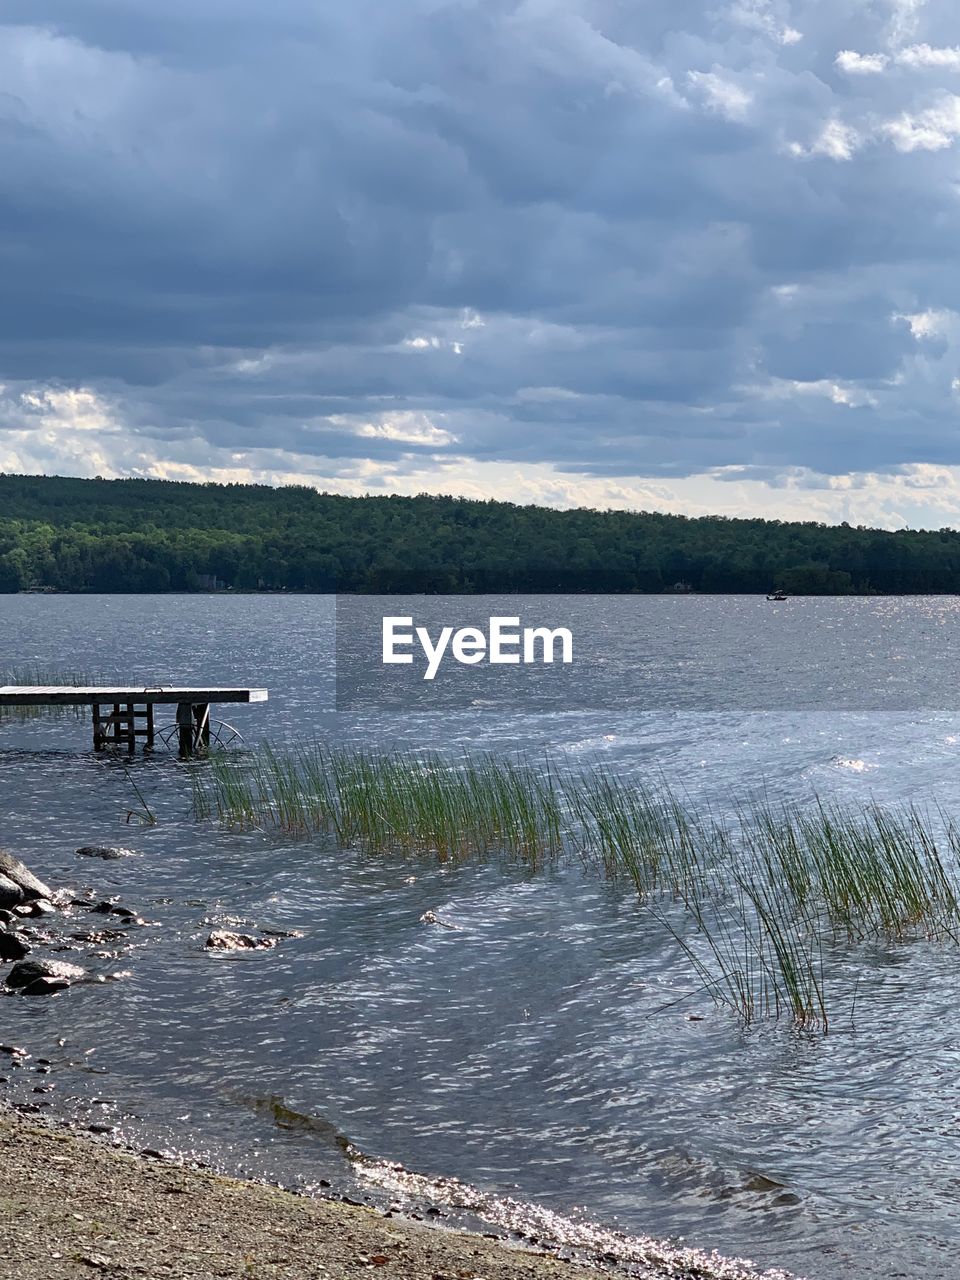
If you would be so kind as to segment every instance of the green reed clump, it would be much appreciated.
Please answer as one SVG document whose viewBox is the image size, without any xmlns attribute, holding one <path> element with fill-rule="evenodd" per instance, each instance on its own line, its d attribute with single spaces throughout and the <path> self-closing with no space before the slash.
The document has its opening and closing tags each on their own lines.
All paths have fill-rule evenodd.
<svg viewBox="0 0 960 1280">
<path fill-rule="evenodd" d="M 576 826 L 583 855 L 589 860 L 598 861 L 608 878 L 628 878 L 643 896 L 662 890 L 693 901 L 706 892 L 707 875 L 717 858 L 722 830 L 705 815 L 692 814 L 679 796 L 667 790 L 656 791 L 596 769 L 563 781 L 562 793 Z"/>
<path fill-rule="evenodd" d="M 794 917 L 781 900 L 758 887 L 734 881 L 710 903 L 700 901 L 693 903 L 688 915 L 679 921 L 657 904 L 650 904 L 651 914 L 667 929 L 716 1003 L 729 1009 L 747 1025 L 760 1017 L 789 1015 L 797 1026 L 829 1026 L 822 942 L 814 920 Z"/>
<path fill-rule="evenodd" d="M 718 822 L 700 830 L 708 839 L 709 864 L 701 854 L 696 879 L 688 880 L 681 914 L 663 905 L 662 897 L 648 901 L 649 912 L 668 930 L 715 1001 L 733 1011 L 745 1024 L 762 1017 L 789 1015 L 796 1025 L 828 1027 L 828 1019 L 823 957 L 823 923 L 813 903 L 802 905 L 783 891 L 782 883 L 766 875 L 766 864 L 749 855 L 731 829 Z"/>
<path fill-rule="evenodd" d="M 21 687 L 44 686 L 81 687 L 97 683 L 87 675 L 73 671 L 38 665 L 21 664 L 10 668 L 0 668 L 0 686 L 17 686 Z M 39 718 L 70 716 L 79 718 L 86 714 L 86 708 L 65 706 L 0 706 L 0 721 L 24 721 Z"/>
<path fill-rule="evenodd" d="M 215 816 L 222 822 L 235 827 L 268 827 L 296 835 L 329 830 L 343 847 L 355 845 L 372 852 L 430 852 L 443 859 L 458 860 L 477 853 L 506 852 L 535 866 L 560 851 L 563 810 L 558 789 L 549 771 L 537 770 L 526 763 L 479 757 L 456 763 L 434 753 L 353 752 L 315 746 L 281 754 L 266 746 L 247 756 L 214 755 L 205 769 L 193 771 L 195 813 L 199 817 Z"/>
<path fill-rule="evenodd" d="M 938 814 L 936 822 L 913 806 L 890 810 L 874 804 L 853 811 L 817 800 L 811 809 L 761 807 L 740 816 L 740 835 L 745 858 L 799 910 L 811 905 L 817 907 L 831 927 L 854 941 L 876 936 L 896 940 L 918 935 L 930 938 L 957 938 L 960 910 L 955 870 L 958 850 L 956 830 Z M 938 826 L 944 833 L 946 856 L 934 834 Z"/>
</svg>

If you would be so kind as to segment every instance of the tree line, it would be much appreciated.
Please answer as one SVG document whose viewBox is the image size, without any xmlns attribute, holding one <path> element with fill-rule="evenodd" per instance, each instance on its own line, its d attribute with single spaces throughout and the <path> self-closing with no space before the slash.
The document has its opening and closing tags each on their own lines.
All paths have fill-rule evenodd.
<svg viewBox="0 0 960 1280">
<path fill-rule="evenodd" d="M 185 483 L 142 479 L 108 480 L 0 474 L 0 591 L 157 592 L 218 589 L 388 593 L 573 592 L 765 592 L 778 587 L 792 594 L 942 593 L 960 591 L 960 531 L 888 531 L 857 526 L 582 509 L 566 510 L 431 495 L 346 497 L 309 488 Z"/>
</svg>

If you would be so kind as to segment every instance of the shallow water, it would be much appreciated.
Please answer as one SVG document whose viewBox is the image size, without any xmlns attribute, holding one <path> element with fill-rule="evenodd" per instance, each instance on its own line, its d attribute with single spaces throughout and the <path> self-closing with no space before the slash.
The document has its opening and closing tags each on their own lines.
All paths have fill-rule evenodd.
<svg viewBox="0 0 960 1280">
<path fill-rule="evenodd" d="M 765 1022 L 746 1030 L 706 998 L 673 940 L 638 909 L 634 896 L 569 863 L 536 875 L 495 863 L 451 867 L 337 850 L 326 840 L 224 832 L 191 819 L 189 767 L 160 756 L 130 765 L 91 753 L 84 720 L 0 723 L 0 841 L 52 882 L 118 895 L 150 923 L 130 930 L 131 949 L 83 963 L 128 977 L 45 1001 L 13 998 L 0 1002 L 0 1038 L 52 1059 L 56 1106 L 103 1123 L 114 1118 L 136 1140 L 206 1155 L 227 1167 L 313 1186 L 323 1178 L 345 1188 L 390 1180 L 347 1159 L 337 1134 L 372 1156 L 636 1232 L 667 1235 L 815 1277 L 960 1276 L 952 1251 L 960 1233 L 959 951 L 932 943 L 842 949 L 831 964 L 839 991 L 852 994 L 826 1036 Z M 600 761 L 632 777 L 664 777 L 715 807 L 762 788 L 780 798 L 819 794 L 954 805 L 960 714 L 952 707 L 957 601 L 791 601 L 789 614 L 752 598 L 618 600 L 611 614 L 582 601 L 577 626 L 607 629 L 603 687 L 624 690 L 621 710 L 601 690 L 567 714 L 455 706 L 434 714 L 333 712 L 332 600 L 320 597 L 25 597 L 0 597 L 1 664 L 38 663 L 132 681 L 266 684 L 271 702 L 224 712 L 249 741 L 311 739 L 548 752 L 558 764 Z M 262 955 L 209 955 L 200 946 L 210 927 L 233 920 L 303 932 Z M 733 656 L 751 631 L 759 637 L 750 661 L 725 669 L 719 698 L 709 639 Z M 93 843 L 128 845 L 137 856 L 106 862 L 76 858 L 76 847 Z M 689 656 L 682 712 L 671 709 L 678 632 Z M 138 806 L 131 775 L 160 820 L 153 828 L 125 821 Z M 30 1097 L 34 1078 L 28 1063 L 5 1088 Z M 634 697 L 638 635 L 644 639 L 644 698 Z M 846 697 L 817 685 L 818 656 Z M 428 909 L 458 927 L 446 930 L 419 922 Z M 79 911 L 71 929 L 113 923 Z M 802 645 L 802 672 L 786 667 Z"/>
</svg>

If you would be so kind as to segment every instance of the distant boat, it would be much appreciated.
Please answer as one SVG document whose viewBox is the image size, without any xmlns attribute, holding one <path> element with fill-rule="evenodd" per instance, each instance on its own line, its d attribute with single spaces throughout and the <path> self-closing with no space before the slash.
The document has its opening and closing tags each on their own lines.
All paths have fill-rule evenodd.
<svg viewBox="0 0 960 1280">
<path fill-rule="evenodd" d="M 772 593 L 768 593 L 766 597 L 767 601 L 775 601 L 780 602 L 785 601 L 789 598 L 783 590 L 778 590 Z"/>
</svg>

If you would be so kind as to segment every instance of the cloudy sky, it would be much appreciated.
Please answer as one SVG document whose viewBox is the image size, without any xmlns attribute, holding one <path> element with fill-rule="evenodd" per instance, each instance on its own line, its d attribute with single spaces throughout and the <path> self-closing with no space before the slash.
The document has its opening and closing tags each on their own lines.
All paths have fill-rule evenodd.
<svg viewBox="0 0 960 1280">
<path fill-rule="evenodd" d="M 952 0 L 264 0 L 5 0 L 0 23 L 0 471 L 297 481 L 347 493 L 435 491 L 543 502 L 934 526 L 960 522 L 960 23 Z"/>
</svg>

